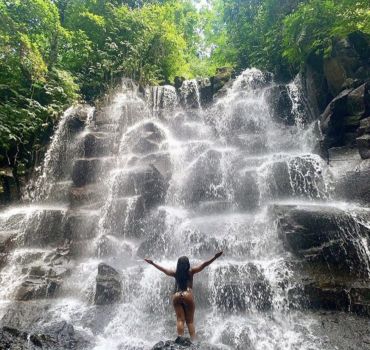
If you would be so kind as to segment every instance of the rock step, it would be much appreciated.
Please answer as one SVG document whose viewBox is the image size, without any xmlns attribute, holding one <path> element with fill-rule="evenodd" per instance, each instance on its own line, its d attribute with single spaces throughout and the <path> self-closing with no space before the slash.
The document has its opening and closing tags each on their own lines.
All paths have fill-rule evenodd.
<svg viewBox="0 0 370 350">
<path fill-rule="evenodd" d="M 306 298 L 303 302 L 303 306 L 315 309 L 337 310 L 353 312 L 363 316 L 370 316 L 370 283 L 366 282 L 342 283 L 341 281 L 331 280 L 330 281 L 326 275 L 326 282 L 320 282 L 310 279 L 304 283 L 303 288 Z"/>
<path fill-rule="evenodd" d="M 198 157 L 187 170 L 186 176 L 183 187 L 183 201 L 191 207 L 197 207 L 200 203 L 212 201 L 227 201 L 229 196 L 233 196 L 237 208 L 249 211 L 255 211 L 265 202 L 269 200 L 286 199 L 296 197 L 316 199 L 325 199 L 328 195 L 325 181 L 321 169 L 321 159 L 314 155 L 281 155 L 269 157 L 256 157 L 246 158 L 232 165 L 237 176 L 230 176 L 223 171 L 223 165 L 224 159 L 222 153 L 214 149 L 205 152 Z"/>
<path fill-rule="evenodd" d="M 53 209 L 42 209 L 36 210 L 29 216 L 28 223 L 21 240 L 24 247 L 57 247 L 63 245 L 66 240 L 78 241 L 81 240 L 90 239 L 94 237 L 96 228 L 99 220 L 99 211 L 82 211 L 70 210 L 72 211 Z"/>
<path fill-rule="evenodd" d="M 116 153 L 118 145 L 116 143 L 116 134 L 112 133 L 94 132 L 90 132 L 85 135 L 83 140 L 84 156 L 86 158 L 91 158 L 102 157 L 110 155 Z"/>
<path fill-rule="evenodd" d="M 370 157 L 370 134 L 366 134 L 357 138 L 356 139 L 357 146 L 360 154 L 363 159 L 369 159 Z"/>
<path fill-rule="evenodd" d="M 106 197 L 108 193 L 108 187 L 106 183 L 103 182 L 98 184 L 91 184 L 80 187 L 74 187 L 70 188 L 68 195 L 69 202 L 72 207 L 92 205 L 95 203 L 101 203 Z"/>
<path fill-rule="evenodd" d="M 14 327 L 4 326 L 0 328 L 0 349 L 27 349 L 31 350 L 40 349 L 44 349 L 55 350 L 77 348 L 75 349 L 90 348 L 92 345 L 92 339 L 85 334 L 74 330 L 73 326 L 64 321 L 55 321 L 48 325 L 40 328 L 26 331 Z M 33 327 L 39 320 L 35 316 L 31 316 L 31 319 L 36 319 Z M 37 310 L 34 315 L 40 315 L 41 310 Z M 24 323 L 20 322 L 17 327 Z"/>
<path fill-rule="evenodd" d="M 7 260 L 8 257 L 10 253 L 15 246 L 15 240 L 17 236 L 19 233 L 19 231 L 0 231 L 0 270 L 6 264 Z"/>
<path fill-rule="evenodd" d="M 136 196 L 141 196 L 144 201 L 145 209 L 151 209 L 159 204 L 163 203 L 168 185 L 167 181 L 158 169 L 152 164 L 148 166 L 140 166 L 126 169 L 116 170 L 114 176 L 114 181 L 112 193 L 117 198 Z"/>
<path fill-rule="evenodd" d="M 287 205 L 272 205 L 272 211 L 276 218 L 278 225 L 279 235 L 288 249 L 311 266 L 321 266 L 322 269 L 328 270 L 328 274 L 336 273 L 350 276 L 352 275 L 366 278 L 370 278 L 370 258 L 367 253 L 370 247 L 370 228 L 364 222 L 370 222 L 370 212 L 367 210 L 357 211 L 354 216 L 351 211 L 342 210 L 333 206 Z"/>
<path fill-rule="evenodd" d="M 347 172 L 340 178 L 336 182 L 334 193 L 334 195 L 338 198 L 346 200 L 350 200 L 356 202 L 362 203 L 367 206 L 370 201 L 370 186 L 369 188 L 370 169 L 363 168 L 365 169 L 360 168 L 357 172 L 352 170 Z M 353 169 L 354 167 L 350 168 Z"/>
<path fill-rule="evenodd" d="M 29 214 L 29 216 L 23 237 L 23 245 L 26 247 L 36 247 L 57 246 L 63 243 L 66 238 L 64 228 L 64 220 L 66 213 L 66 209 L 53 209 L 55 208 L 43 209 L 40 208 Z"/>
<path fill-rule="evenodd" d="M 100 217 L 100 213 L 97 211 L 84 211 L 80 210 L 78 211 L 72 211 L 68 212 L 66 216 L 64 226 L 65 234 L 66 238 L 74 242 L 84 240 L 89 240 L 95 237 Z"/>
<path fill-rule="evenodd" d="M 68 194 L 70 189 L 73 185 L 73 181 L 69 180 L 70 181 L 62 181 L 56 182 L 53 186 L 53 191 L 49 194 L 48 201 L 53 202 L 61 202 L 65 203 L 68 202 Z"/>
<path fill-rule="evenodd" d="M 113 157 L 103 157 L 101 158 L 83 158 L 77 159 L 74 163 L 72 173 L 72 178 L 73 182 L 77 187 L 81 187 L 85 185 L 93 183 L 97 181 L 105 175 L 103 174 L 107 174 L 109 170 L 113 168 L 117 160 Z"/>
<path fill-rule="evenodd" d="M 37 299 L 53 298 L 57 295 L 64 278 L 68 275 L 71 269 L 70 260 L 70 250 L 68 244 L 54 249 L 17 249 L 13 251 L 12 261 L 13 265 L 11 268 L 17 270 L 17 280 L 13 282 L 12 286 L 14 289 L 13 291 L 9 290 L 10 297 L 21 301 Z"/>
<path fill-rule="evenodd" d="M 198 213 L 202 214 L 223 213 L 229 211 L 230 211 L 235 208 L 235 206 L 234 202 L 230 201 L 215 200 L 213 201 L 205 201 L 200 203 L 198 209 Z"/>
<path fill-rule="evenodd" d="M 113 133 L 117 135 L 117 136 L 121 133 L 119 132 L 121 128 L 119 124 L 117 123 L 104 123 L 106 124 L 101 124 L 95 127 L 94 131 L 95 130 L 98 132 L 102 132 Z"/>
<path fill-rule="evenodd" d="M 98 273 L 96 277 L 96 285 L 94 299 L 94 303 L 97 305 L 103 305 L 112 304 L 117 302 L 121 299 L 122 291 L 122 284 L 121 280 L 122 278 L 118 272 L 112 267 L 104 263 L 100 263 L 98 266 Z"/>
</svg>

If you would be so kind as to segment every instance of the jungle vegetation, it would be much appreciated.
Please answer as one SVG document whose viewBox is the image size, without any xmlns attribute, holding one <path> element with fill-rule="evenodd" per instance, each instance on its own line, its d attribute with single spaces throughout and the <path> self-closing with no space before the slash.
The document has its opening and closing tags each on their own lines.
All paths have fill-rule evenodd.
<svg viewBox="0 0 370 350">
<path fill-rule="evenodd" d="M 269 70 L 279 75 L 291 77 L 296 73 L 312 51 L 330 54 L 332 37 L 344 36 L 356 29 L 370 34 L 370 11 L 368 0 L 207 0 L 200 1 L 188 0 L 0 0 L 0 167 L 11 167 L 14 177 L 34 163 L 35 155 L 48 141 L 56 121 L 65 108 L 77 100 L 92 101 L 103 94 L 123 76 L 131 77 L 142 84 L 172 83 L 175 76 L 191 77 L 213 75 L 217 66 L 229 66 L 238 70 L 251 66 Z"/>
</svg>

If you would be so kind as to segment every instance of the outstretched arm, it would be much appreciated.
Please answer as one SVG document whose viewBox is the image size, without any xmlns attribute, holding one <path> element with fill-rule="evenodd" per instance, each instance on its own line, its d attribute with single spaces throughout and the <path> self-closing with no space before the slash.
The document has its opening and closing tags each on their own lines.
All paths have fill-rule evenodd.
<svg viewBox="0 0 370 350">
<path fill-rule="evenodd" d="M 171 270 L 161 266 L 160 265 L 153 262 L 152 260 L 148 259 L 144 259 L 146 262 L 152 265 L 162 272 L 169 276 L 174 277 L 175 277 L 175 271 Z"/>
<path fill-rule="evenodd" d="M 222 250 L 221 252 L 219 252 L 212 258 L 191 269 L 191 272 L 194 274 L 201 272 L 202 270 L 213 262 L 223 254 Z"/>
</svg>

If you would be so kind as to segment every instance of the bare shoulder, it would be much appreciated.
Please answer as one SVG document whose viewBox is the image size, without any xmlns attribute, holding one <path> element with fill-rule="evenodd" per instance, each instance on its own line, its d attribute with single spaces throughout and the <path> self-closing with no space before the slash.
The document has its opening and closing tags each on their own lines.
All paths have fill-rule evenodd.
<svg viewBox="0 0 370 350">
<path fill-rule="evenodd" d="M 197 267 L 191 267 L 189 271 L 189 274 L 192 278 L 193 275 L 197 273 Z"/>
</svg>

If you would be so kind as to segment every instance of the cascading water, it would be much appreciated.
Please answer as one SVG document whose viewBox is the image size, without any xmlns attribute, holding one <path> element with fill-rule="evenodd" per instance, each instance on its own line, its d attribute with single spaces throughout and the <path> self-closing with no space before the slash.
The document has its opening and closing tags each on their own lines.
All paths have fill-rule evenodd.
<svg viewBox="0 0 370 350">
<path fill-rule="evenodd" d="M 316 139 L 313 129 L 304 124 L 295 86 L 291 85 L 292 113 L 299 115 L 291 126 L 274 120 L 269 111 L 266 95 L 272 84 L 271 77 L 255 69 L 249 69 L 239 76 L 224 96 L 208 109 L 200 109 L 200 96 L 195 80 L 184 83 L 178 99 L 173 87 L 155 87 L 147 90 L 144 99 L 132 83 L 126 81 L 107 107 L 96 112 L 87 125 L 75 138 L 74 166 L 69 175 L 55 176 L 61 158 L 66 156 L 66 150 L 53 145 L 45 162 L 43 175 L 37 183 L 37 199 L 42 202 L 26 207 L 9 209 L 0 214 L 0 225 L 16 246 L 6 257 L 6 264 L 0 272 L 1 316 L 17 300 L 38 299 L 28 302 L 41 308 L 47 305 L 47 318 L 39 317 L 37 323 L 46 325 L 50 319 L 64 319 L 91 336 L 93 349 L 149 349 L 157 341 L 175 336 L 175 318 L 170 299 L 174 281 L 143 262 L 142 257 L 149 257 L 174 269 L 177 257 L 187 254 L 193 264 L 211 256 L 218 250 L 224 250 L 224 256 L 195 278 L 194 291 L 197 306 L 195 319 L 198 336 L 205 349 L 331 349 L 320 336 L 316 336 L 312 326 L 317 322 L 312 315 L 299 310 L 303 296 L 302 287 L 293 267 L 294 261 L 279 238 L 277 224 L 271 206 L 311 206 L 330 205 L 329 178 L 324 160 L 311 152 Z M 122 297 L 113 307 L 93 305 L 97 267 L 103 261 L 119 271 L 122 285 Z M 60 190 L 69 201 L 61 206 L 44 205 L 60 182 L 71 184 L 76 184 Z M 369 263 L 367 244 L 356 226 L 353 230 L 361 259 Z M 69 109 L 58 129 L 63 131 L 73 113 Z M 54 140 L 66 133 L 58 131 Z M 37 284 L 36 290 L 26 282 Z"/>
</svg>

